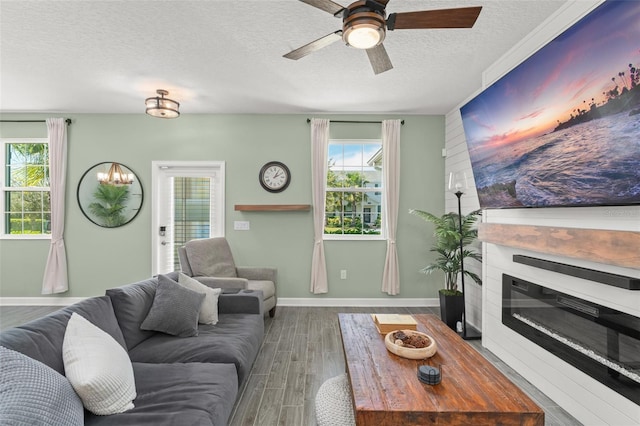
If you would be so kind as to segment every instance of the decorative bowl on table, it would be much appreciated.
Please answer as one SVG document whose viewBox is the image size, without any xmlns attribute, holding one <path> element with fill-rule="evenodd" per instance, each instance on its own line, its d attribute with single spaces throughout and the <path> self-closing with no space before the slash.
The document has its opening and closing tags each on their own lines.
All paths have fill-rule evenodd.
<svg viewBox="0 0 640 426">
<path fill-rule="evenodd" d="M 413 330 L 396 330 L 388 333 L 385 337 L 385 347 L 391 352 L 401 357 L 411 359 L 424 359 L 432 357 L 437 352 L 437 345 L 434 339 L 430 335 Z"/>
</svg>

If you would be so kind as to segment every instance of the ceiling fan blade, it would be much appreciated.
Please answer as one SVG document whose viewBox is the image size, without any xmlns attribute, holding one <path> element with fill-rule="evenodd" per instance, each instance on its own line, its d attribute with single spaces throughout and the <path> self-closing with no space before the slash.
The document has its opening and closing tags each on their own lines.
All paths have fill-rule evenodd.
<svg viewBox="0 0 640 426">
<path fill-rule="evenodd" d="M 293 60 L 297 60 L 305 56 L 329 45 L 337 41 L 342 40 L 342 29 L 337 31 L 329 34 L 292 51 L 282 56 Z"/>
<path fill-rule="evenodd" d="M 299 0 L 302 2 L 327 12 L 335 16 L 339 14 L 346 9 L 344 7 L 330 0 Z"/>
<path fill-rule="evenodd" d="M 383 44 L 380 44 L 372 48 L 366 50 L 369 60 L 376 75 L 392 69 L 394 65 L 392 65 L 389 57 Z"/>
<path fill-rule="evenodd" d="M 390 14 L 387 23 L 387 29 L 391 30 L 400 29 L 425 29 L 448 28 L 471 28 L 475 23 L 480 13 L 482 6 L 472 7 L 436 10 L 396 13 Z"/>
</svg>

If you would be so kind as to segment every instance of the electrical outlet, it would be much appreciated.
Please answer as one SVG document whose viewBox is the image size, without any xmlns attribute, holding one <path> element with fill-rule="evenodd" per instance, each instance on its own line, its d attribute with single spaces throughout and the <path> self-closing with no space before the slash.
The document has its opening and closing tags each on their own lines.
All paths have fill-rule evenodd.
<svg viewBox="0 0 640 426">
<path fill-rule="evenodd" d="M 344 269 L 340 271 L 340 279 L 344 280 L 347 279 L 347 270 L 344 270 Z"/>
</svg>

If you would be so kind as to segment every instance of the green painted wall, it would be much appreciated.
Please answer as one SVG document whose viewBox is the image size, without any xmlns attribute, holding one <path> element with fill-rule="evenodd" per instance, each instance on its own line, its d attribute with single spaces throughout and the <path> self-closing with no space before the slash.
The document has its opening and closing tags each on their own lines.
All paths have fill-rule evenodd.
<svg viewBox="0 0 640 426">
<path fill-rule="evenodd" d="M 313 241 L 312 212 L 235 212 L 233 204 L 310 204 L 310 130 L 305 115 L 184 115 L 175 120 L 161 120 L 144 115 L 64 114 L 73 120 L 68 132 L 68 160 L 65 244 L 67 249 L 70 290 L 59 297 L 84 297 L 104 294 L 105 289 L 146 278 L 151 275 L 151 161 L 156 160 L 222 160 L 226 162 L 226 233 L 238 265 L 275 266 L 279 272 L 278 292 L 280 297 L 376 298 L 388 296 L 380 291 L 386 241 L 326 241 L 325 245 L 330 293 L 314 297 L 309 290 L 310 263 Z M 445 139 L 444 116 L 402 116 L 405 122 L 401 132 L 401 189 L 399 223 L 397 240 L 401 273 L 401 297 L 413 298 L 436 297 L 442 277 L 426 276 L 417 272 L 428 261 L 431 229 L 417 218 L 406 213 L 411 207 L 442 213 L 444 207 L 444 160 L 441 155 Z M 76 188 L 84 171 L 98 162 L 119 161 L 137 172 L 146 193 L 141 213 L 129 225 L 113 229 L 99 228 L 84 217 L 76 202 Z M 42 277 L 49 246 L 49 240 L 20 241 L 0 239 L 0 297 L 40 297 Z M 293 177 L 289 188 L 281 194 L 266 193 L 258 183 L 257 175 L 261 165 L 270 160 L 282 161 L 289 166 Z M 331 136 L 335 138 L 380 138 L 380 124 L 348 124 L 332 123 Z M 34 123 L 1 123 L 0 137 L 46 137 L 46 125 Z M 378 120 L 394 116 L 325 115 L 324 118 Z M 233 220 L 249 220 L 251 231 L 233 231 Z M 42 119 L 47 115 L 3 115 L 3 119 Z M 339 280 L 340 269 L 348 270 L 348 280 Z"/>
</svg>

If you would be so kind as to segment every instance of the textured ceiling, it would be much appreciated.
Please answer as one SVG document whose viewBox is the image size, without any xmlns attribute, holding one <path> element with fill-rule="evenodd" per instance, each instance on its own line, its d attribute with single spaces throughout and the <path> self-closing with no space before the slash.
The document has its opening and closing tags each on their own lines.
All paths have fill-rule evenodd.
<svg viewBox="0 0 640 426">
<path fill-rule="evenodd" d="M 483 9 L 473 29 L 399 30 L 388 33 L 384 44 L 395 69 L 375 76 L 365 53 L 338 42 L 297 61 L 282 58 L 283 54 L 340 28 L 341 21 L 327 13 L 295 0 L 123 1 L 80 1 L 0 0 L 0 112 L 111 113 L 141 113 L 144 109 L 144 98 L 154 96 L 157 88 L 169 89 L 170 97 L 181 102 L 181 113 L 372 113 L 445 114 L 480 88 L 483 71 L 566 2 L 562 0 L 390 0 L 387 13 L 480 5 Z"/>
</svg>

